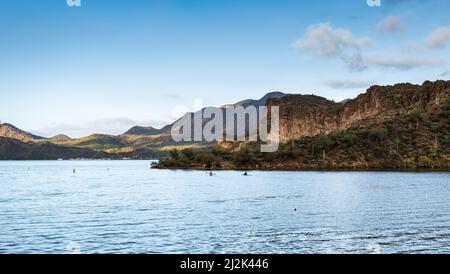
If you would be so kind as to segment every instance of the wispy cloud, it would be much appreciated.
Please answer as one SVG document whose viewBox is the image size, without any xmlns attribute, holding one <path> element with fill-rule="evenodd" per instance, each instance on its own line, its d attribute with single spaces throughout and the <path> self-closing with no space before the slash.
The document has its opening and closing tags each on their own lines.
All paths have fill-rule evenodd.
<svg viewBox="0 0 450 274">
<path fill-rule="evenodd" d="M 324 84 L 332 88 L 337 89 L 349 89 L 366 88 L 372 85 L 373 85 L 373 81 L 357 79 L 342 79 L 338 80 L 332 80 L 324 81 Z"/>
<path fill-rule="evenodd" d="M 294 48 L 300 49 L 321 57 L 336 58 L 341 60 L 352 70 L 361 70 L 365 68 L 362 61 L 361 49 L 365 47 L 373 44 L 373 40 L 369 37 L 358 37 L 349 30 L 341 28 L 335 28 L 328 23 L 323 23 L 315 25 L 311 25 L 307 30 L 305 35 L 293 43 Z"/>
<path fill-rule="evenodd" d="M 392 68 L 402 70 L 409 70 L 414 68 L 430 66 L 439 66 L 445 64 L 446 60 L 442 58 L 430 58 L 415 56 L 411 55 L 411 56 L 394 55 L 378 54 L 374 54 L 366 58 L 366 63 L 370 66 L 374 66 L 386 68 Z"/>
<path fill-rule="evenodd" d="M 427 38 L 426 41 L 427 46 L 431 48 L 442 48 L 447 46 L 450 42 L 450 26 L 446 26 L 444 27 L 440 27 L 431 32 Z"/>
<path fill-rule="evenodd" d="M 406 29 L 406 28 L 401 21 L 399 17 L 391 15 L 386 17 L 379 22 L 377 26 L 380 30 L 387 33 L 400 32 L 407 30 Z"/>
</svg>

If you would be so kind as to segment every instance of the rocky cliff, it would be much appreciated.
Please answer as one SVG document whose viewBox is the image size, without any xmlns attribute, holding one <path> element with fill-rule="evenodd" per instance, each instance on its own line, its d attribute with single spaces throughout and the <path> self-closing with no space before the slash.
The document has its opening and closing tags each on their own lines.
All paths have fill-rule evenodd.
<svg viewBox="0 0 450 274">
<path fill-rule="evenodd" d="M 297 139 L 303 137 L 314 136 L 322 134 L 328 134 L 334 131 L 342 131 L 361 122 L 373 119 L 381 121 L 415 112 L 426 112 L 438 107 L 450 96 L 450 81 L 438 81 L 436 82 L 426 82 L 422 85 L 403 84 L 399 84 L 392 86 L 374 86 L 368 89 L 366 93 L 359 95 L 356 99 L 350 100 L 344 103 L 335 103 L 324 98 L 310 95 L 292 95 L 279 99 L 270 99 L 267 106 L 280 106 L 280 139 L 285 142 L 289 140 Z"/>
</svg>

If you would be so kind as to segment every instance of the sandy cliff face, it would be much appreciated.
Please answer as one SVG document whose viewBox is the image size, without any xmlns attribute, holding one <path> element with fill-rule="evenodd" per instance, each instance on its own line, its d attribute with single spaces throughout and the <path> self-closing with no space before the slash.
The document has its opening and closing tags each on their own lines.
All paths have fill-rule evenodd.
<svg viewBox="0 0 450 274">
<path fill-rule="evenodd" d="M 399 115 L 404 115 L 414 111 L 425 112 L 437 107 L 448 99 L 450 92 L 450 81 L 438 81 L 436 82 L 426 82 L 422 85 L 402 84 L 384 87 L 376 86 L 369 88 L 367 92 L 343 104 L 335 103 L 320 97 L 307 95 L 293 95 L 278 99 L 269 100 L 268 106 L 280 106 L 280 140 L 284 141 L 323 134 L 328 134 L 334 131 L 341 131 L 370 119 L 383 120 L 393 118 Z"/>
</svg>

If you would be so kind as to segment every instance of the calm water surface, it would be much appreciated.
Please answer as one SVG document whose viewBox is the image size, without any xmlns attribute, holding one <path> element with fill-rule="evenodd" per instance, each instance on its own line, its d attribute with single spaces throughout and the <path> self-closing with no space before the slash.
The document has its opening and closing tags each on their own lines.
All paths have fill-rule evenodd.
<svg viewBox="0 0 450 274">
<path fill-rule="evenodd" d="M 241 172 L 223 171 L 212 177 L 201 171 L 181 171 L 149 170 L 149 161 L 63 161 L 13 162 L 0 162 L 0 253 L 257 253 L 450 253 L 450 173 L 304 172 L 250 172 L 250 176 L 244 177 Z"/>
</svg>

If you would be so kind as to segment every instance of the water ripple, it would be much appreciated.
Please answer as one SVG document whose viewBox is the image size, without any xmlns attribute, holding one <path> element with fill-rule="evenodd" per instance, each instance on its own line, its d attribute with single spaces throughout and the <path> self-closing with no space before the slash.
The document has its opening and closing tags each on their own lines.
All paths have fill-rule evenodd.
<svg viewBox="0 0 450 274">
<path fill-rule="evenodd" d="M 215 177 L 206 176 L 203 172 L 178 172 L 148 169 L 147 161 L 57 161 L 37 162 L 0 162 L 0 182 L 2 189 L 0 200 L 0 253 L 271 253 L 450 253 L 450 173 L 278 172 L 252 172 L 251 176 L 243 178 L 240 172 L 218 172 Z M 75 177 L 71 172 L 73 168 L 78 169 Z M 112 172 L 105 172 L 108 167 Z"/>
</svg>

